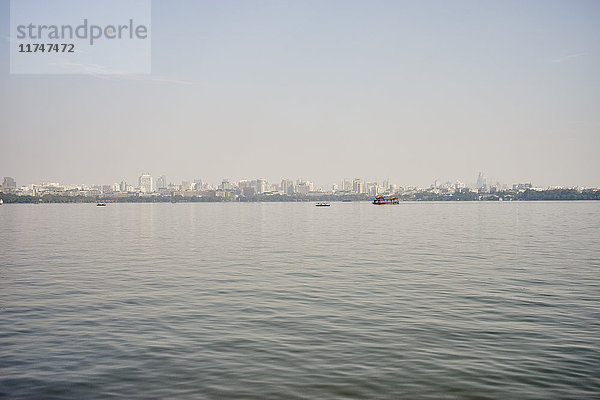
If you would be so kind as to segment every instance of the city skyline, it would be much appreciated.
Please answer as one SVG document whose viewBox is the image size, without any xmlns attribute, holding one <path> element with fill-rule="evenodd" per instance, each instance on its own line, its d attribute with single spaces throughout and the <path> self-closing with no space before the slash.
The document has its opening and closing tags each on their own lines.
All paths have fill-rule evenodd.
<svg viewBox="0 0 600 400">
<path fill-rule="evenodd" d="M 198 177 L 191 179 L 185 179 L 178 182 L 169 179 L 164 175 L 154 176 L 148 172 L 143 172 L 134 180 L 123 180 L 109 184 L 105 183 L 63 183 L 59 181 L 40 181 L 32 183 L 18 185 L 14 177 L 4 176 L 1 188 L 5 190 L 31 190 L 35 188 L 61 188 L 61 190 L 87 190 L 95 188 L 108 193 L 171 194 L 177 191 L 188 191 L 241 190 L 245 188 L 253 188 L 251 195 L 277 192 L 281 194 L 336 193 L 346 193 L 375 195 L 405 190 L 445 189 L 458 190 L 466 189 L 485 192 L 515 189 L 534 189 L 538 190 L 571 188 L 584 189 L 597 189 L 597 186 L 557 185 L 542 186 L 534 184 L 530 181 L 520 181 L 516 183 L 508 183 L 490 179 L 480 170 L 474 183 L 458 179 L 446 180 L 434 179 L 428 186 L 410 185 L 394 182 L 388 179 L 378 180 L 366 180 L 360 177 L 350 178 L 342 178 L 338 182 L 325 186 L 318 185 L 310 179 L 285 177 L 272 181 L 262 178 L 234 179 L 224 178 L 217 182 L 211 182 Z"/>
<path fill-rule="evenodd" d="M 362 175 L 341 177 L 334 181 L 322 183 L 324 181 L 306 175 L 298 176 L 283 176 L 277 177 L 273 174 L 264 174 L 257 177 L 244 176 L 232 177 L 222 176 L 214 180 L 208 179 L 201 175 L 185 175 L 181 178 L 177 177 L 172 178 L 163 173 L 153 174 L 149 172 L 144 172 L 137 175 L 131 174 L 123 175 L 117 179 L 108 179 L 102 182 L 85 179 L 78 182 L 74 182 L 55 177 L 46 179 L 39 178 L 26 181 L 20 178 L 15 178 L 15 174 L 0 174 L 0 177 L 14 179 L 24 186 L 46 183 L 60 183 L 69 186 L 86 185 L 90 186 L 97 185 L 105 185 L 109 182 L 121 184 L 121 182 L 132 184 L 136 187 L 141 186 L 140 179 L 143 175 L 148 175 L 152 179 L 151 183 L 146 183 L 153 188 L 177 184 L 187 181 L 193 181 L 199 179 L 206 183 L 217 185 L 224 180 L 235 182 L 260 179 L 264 179 L 270 182 L 278 182 L 285 179 L 311 181 L 316 187 L 329 188 L 333 185 L 338 185 L 345 179 L 359 179 L 365 182 L 394 182 L 388 177 L 366 178 Z M 478 171 L 471 178 L 453 177 L 447 178 L 433 177 L 423 184 L 415 184 L 409 179 L 397 184 L 401 186 L 420 187 L 428 187 L 438 182 L 445 184 L 449 182 L 454 183 L 459 182 L 469 187 L 479 187 L 479 173 L 488 184 L 496 184 L 530 183 L 535 181 L 528 179 L 518 179 L 514 181 L 509 181 L 489 176 L 485 173 Z M 600 185 L 578 185 L 572 184 L 562 185 L 552 184 L 538 186 L 543 187 L 600 187 Z M 271 175 L 275 178 L 265 178 Z"/>
<path fill-rule="evenodd" d="M 399 204 L 399 201 L 493 201 L 546 200 L 600 200 L 600 188 L 590 187 L 572 187 L 552 186 L 545 188 L 529 183 L 504 184 L 500 182 L 489 181 L 482 172 L 478 173 L 475 185 L 467 184 L 459 180 L 443 182 L 437 179 L 427 187 L 399 185 L 389 181 L 368 181 L 358 178 L 346 178 L 328 188 L 318 187 L 311 180 L 282 178 L 280 182 L 271 182 L 263 178 L 236 180 L 223 179 L 217 184 L 205 181 L 199 178 L 175 184 L 162 175 L 155 178 L 148 172 L 142 172 L 135 185 L 124 181 L 106 185 L 63 185 L 57 182 L 48 182 L 39 184 L 17 185 L 13 177 L 5 177 L 0 188 L 0 201 L 10 203 L 52 203 L 97 202 L 101 206 L 108 202 L 249 202 L 362 201 L 368 200 L 380 205 L 386 195 L 391 204 Z"/>
<path fill-rule="evenodd" d="M 395 182 L 388 177 L 379 177 L 372 179 L 367 179 L 362 176 L 346 177 L 339 178 L 335 181 L 322 184 L 322 180 L 314 179 L 306 175 L 293 177 L 284 176 L 268 179 L 264 176 L 276 176 L 272 174 L 268 174 L 257 177 L 244 176 L 235 178 L 223 176 L 215 180 L 207 179 L 203 176 L 193 176 L 189 174 L 182 178 L 171 178 L 163 173 L 155 174 L 148 172 L 142 172 L 133 178 L 131 174 L 124 175 L 115 181 L 110 179 L 105 182 L 94 182 L 90 180 L 86 180 L 79 182 L 68 182 L 62 179 L 39 179 L 24 183 L 13 176 L 0 175 L 0 177 L 4 176 L 4 183 L 7 179 L 14 183 L 17 179 L 21 184 L 16 187 L 50 184 L 71 187 L 85 187 L 119 186 L 122 192 L 125 186 L 138 190 L 143 187 L 143 192 L 157 192 L 157 189 L 173 186 L 185 186 L 190 183 L 193 187 L 196 182 L 200 182 L 206 187 L 217 189 L 223 182 L 227 181 L 236 186 L 241 182 L 263 180 L 270 185 L 279 184 L 285 180 L 292 182 L 309 182 L 311 186 L 321 191 L 335 191 L 337 187 L 342 188 L 345 181 L 349 181 L 351 186 L 352 181 L 359 180 L 366 184 L 394 185 L 398 187 L 419 188 L 443 187 L 457 186 L 476 189 L 489 186 L 500 188 L 509 188 L 515 185 L 529 184 L 539 188 L 599 188 L 600 185 L 550 184 L 544 185 L 529 179 L 521 179 L 514 181 L 508 181 L 489 176 L 486 172 L 479 170 L 471 179 L 456 178 L 442 179 L 438 176 L 430 179 L 428 183 L 422 184 L 413 184 L 408 181 Z"/>
</svg>

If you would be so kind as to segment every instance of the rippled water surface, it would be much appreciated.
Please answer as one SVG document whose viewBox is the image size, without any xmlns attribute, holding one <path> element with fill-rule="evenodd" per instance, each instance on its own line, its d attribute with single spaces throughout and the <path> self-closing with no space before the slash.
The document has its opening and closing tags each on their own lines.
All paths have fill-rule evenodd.
<svg viewBox="0 0 600 400">
<path fill-rule="evenodd" d="M 395 206 L 376 206 L 366 203 L 333 203 L 329 208 L 303 203 L 109 204 L 105 209 L 89 204 L 67 205 L 8 205 L 0 206 L 0 398 L 57 398 L 324 399 L 600 399 L 600 202 L 547 202 L 471 203 L 405 203 Z"/>
</svg>

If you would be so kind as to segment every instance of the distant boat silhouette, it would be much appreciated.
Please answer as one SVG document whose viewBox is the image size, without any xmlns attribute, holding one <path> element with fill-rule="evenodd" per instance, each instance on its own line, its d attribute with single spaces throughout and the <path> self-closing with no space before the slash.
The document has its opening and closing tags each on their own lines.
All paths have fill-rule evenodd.
<svg viewBox="0 0 600 400">
<path fill-rule="evenodd" d="M 319 207 L 329 207 L 330 205 L 329 203 L 321 202 L 322 203 L 317 203 L 316 206 Z"/>
</svg>

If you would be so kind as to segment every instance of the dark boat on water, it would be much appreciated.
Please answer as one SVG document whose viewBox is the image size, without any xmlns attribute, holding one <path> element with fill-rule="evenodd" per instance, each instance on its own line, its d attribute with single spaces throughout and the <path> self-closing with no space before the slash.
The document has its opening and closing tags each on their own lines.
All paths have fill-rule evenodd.
<svg viewBox="0 0 600 400">
<path fill-rule="evenodd" d="M 374 198 L 373 203 L 373 204 L 378 205 L 397 204 L 399 204 L 399 199 L 396 197 L 392 197 L 378 196 Z"/>
<path fill-rule="evenodd" d="M 328 207 L 331 205 L 328 203 L 317 203 L 316 206 L 319 207 Z"/>
<path fill-rule="evenodd" d="M 106 205 L 106 203 L 98 202 L 97 205 L 99 207 L 105 207 Z"/>
</svg>

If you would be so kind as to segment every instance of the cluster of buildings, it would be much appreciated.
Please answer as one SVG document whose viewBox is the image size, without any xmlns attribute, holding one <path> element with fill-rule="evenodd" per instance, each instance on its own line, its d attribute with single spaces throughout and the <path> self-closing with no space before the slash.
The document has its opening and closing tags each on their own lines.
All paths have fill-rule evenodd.
<svg viewBox="0 0 600 400">
<path fill-rule="evenodd" d="M 490 184 L 481 172 L 478 176 L 476 184 L 469 186 L 460 181 L 442 183 L 436 179 L 429 188 L 392 185 L 387 179 L 382 182 L 367 182 L 359 178 L 342 180 L 339 185 L 334 183 L 328 191 L 316 186 L 313 182 L 302 179 L 295 180 L 284 178 L 278 183 L 272 183 L 262 178 L 232 182 L 224 178 L 219 184 L 211 184 L 199 179 L 183 181 L 179 184 L 169 183 L 164 175 L 155 178 L 149 173 L 142 173 L 135 184 L 130 184 L 124 181 L 110 185 L 63 185 L 55 183 L 32 184 L 18 187 L 13 177 L 4 177 L 0 192 L 26 196 L 40 197 L 46 195 L 71 196 L 102 196 L 121 197 L 168 196 L 220 198 L 230 200 L 277 195 L 311 197 L 334 196 L 351 196 L 372 197 L 380 195 L 391 195 L 410 196 L 422 193 L 437 195 L 448 195 L 469 193 L 492 194 L 504 191 L 522 192 L 528 190 L 543 190 L 528 183 L 509 186 L 501 183 Z M 551 187 L 550 189 L 560 189 L 560 187 Z"/>
<path fill-rule="evenodd" d="M 112 197 L 149 196 L 215 197 L 230 199 L 245 197 L 281 195 L 313 196 L 334 195 L 343 196 L 354 195 L 375 196 L 380 195 L 393 194 L 405 188 L 395 185 L 390 185 L 387 180 L 382 183 L 374 182 L 366 182 L 359 178 L 342 180 L 339 185 L 334 183 L 329 191 L 318 187 L 313 182 L 302 179 L 295 180 L 284 178 L 278 183 L 269 182 L 263 178 L 248 180 L 231 181 L 224 179 L 218 184 L 211 184 L 199 179 L 183 181 L 179 184 L 169 183 L 164 175 L 154 178 L 150 173 L 141 173 L 135 186 L 124 181 L 110 185 L 62 185 L 58 183 L 43 183 L 17 187 L 14 179 L 7 177 L 0 191 L 19 195 L 39 197 L 46 195 L 79 196 L 98 196 L 107 195 Z"/>
</svg>

